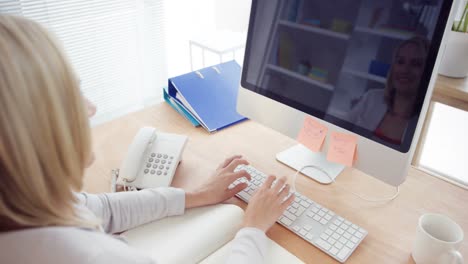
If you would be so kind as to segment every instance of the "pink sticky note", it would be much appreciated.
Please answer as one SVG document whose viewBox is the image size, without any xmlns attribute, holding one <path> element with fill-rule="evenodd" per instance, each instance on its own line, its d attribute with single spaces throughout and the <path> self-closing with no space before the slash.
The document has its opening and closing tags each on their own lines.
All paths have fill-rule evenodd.
<svg viewBox="0 0 468 264">
<path fill-rule="evenodd" d="M 315 152 L 319 152 L 323 144 L 325 138 L 327 134 L 328 128 L 309 116 L 305 116 L 304 123 L 302 128 L 298 135 L 297 140 L 302 144 L 311 150 Z"/>
<path fill-rule="evenodd" d="M 357 157 L 356 153 L 357 147 L 357 137 L 353 135 L 336 132 L 332 132 L 330 136 L 330 142 L 327 156 L 327 160 L 345 165 L 351 167 L 353 163 Z"/>
</svg>

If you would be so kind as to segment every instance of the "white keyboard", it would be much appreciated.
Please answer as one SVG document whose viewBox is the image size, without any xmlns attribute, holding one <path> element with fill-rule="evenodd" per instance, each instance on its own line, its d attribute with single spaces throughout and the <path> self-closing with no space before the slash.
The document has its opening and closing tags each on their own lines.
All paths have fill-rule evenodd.
<svg viewBox="0 0 468 264">
<path fill-rule="evenodd" d="M 366 236 L 368 232 L 362 228 L 339 216 L 330 210 L 322 206 L 296 191 L 295 196 L 295 200 L 286 210 L 277 222 L 293 232 L 308 242 L 317 247 L 338 261 L 344 263 Z M 239 179 L 232 184 L 231 187 L 243 182 L 247 183 L 249 186 L 237 194 L 239 198 L 248 203 L 255 190 L 263 184 L 267 175 L 257 170 L 251 166 L 240 165 L 234 171 L 245 170 L 251 175 L 252 179 L 250 182 L 243 178 Z"/>
</svg>

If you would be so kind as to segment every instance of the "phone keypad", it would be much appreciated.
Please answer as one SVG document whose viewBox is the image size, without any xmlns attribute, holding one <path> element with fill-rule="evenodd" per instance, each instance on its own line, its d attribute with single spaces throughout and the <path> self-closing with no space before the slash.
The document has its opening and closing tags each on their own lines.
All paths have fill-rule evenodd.
<svg viewBox="0 0 468 264">
<path fill-rule="evenodd" d="M 173 164 L 174 157 L 167 154 L 161 153 L 151 153 L 150 156 L 147 161 L 146 167 L 144 171 L 145 174 L 159 175 L 158 176 L 162 175 L 166 176 L 171 167 L 172 162 Z"/>
</svg>

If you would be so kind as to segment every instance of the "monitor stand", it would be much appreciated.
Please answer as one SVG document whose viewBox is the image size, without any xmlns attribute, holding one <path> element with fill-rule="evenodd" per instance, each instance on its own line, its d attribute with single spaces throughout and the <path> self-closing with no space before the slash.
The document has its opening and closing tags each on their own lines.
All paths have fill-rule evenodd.
<svg viewBox="0 0 468 264">
<path fill-rule="evenodd" d="M 300 170 L 304 166 L 309 165 L 313 165 L 319 167 L 328 173 L 331 178 L 335 179 L 339 175 L 344 168 L 344 166 L 340 164 L 333 163 L 328 161 L 325 154 L 321 152 L 313 152 L 302 145 L 298 144 L 281 152 L 276 155 L 276 159 L 282 163 L 296 170 Z M 313 179 L 322 184 L 329 184 L 333 182 L 329 178 L 322 172 L 312 167 L 304 168 L 301 173 Z"/>
</svg>

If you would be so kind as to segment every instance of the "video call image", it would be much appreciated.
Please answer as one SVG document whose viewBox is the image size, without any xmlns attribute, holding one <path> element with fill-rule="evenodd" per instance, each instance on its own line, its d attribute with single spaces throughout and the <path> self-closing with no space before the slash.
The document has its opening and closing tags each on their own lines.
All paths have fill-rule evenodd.
<svg viewBox="0 0 468 264">
<path fill-rule="evenodd" d="M 330 0 L 326 1 L 310 0 L 259 0 L 257 4 L 245 63 L 246 71 L 245 82 L 250 85 L 250 89 L 342 127 L 402 152 L 407 152 L 416 126 L 427 89 L 421 82 L 429 77 L 425 72 L 428 60 L 428 55 L 443 1 L 361 0 Z M 431 73 L 433 65 L 431 63 L 427 72 Z"/>
</svg>

